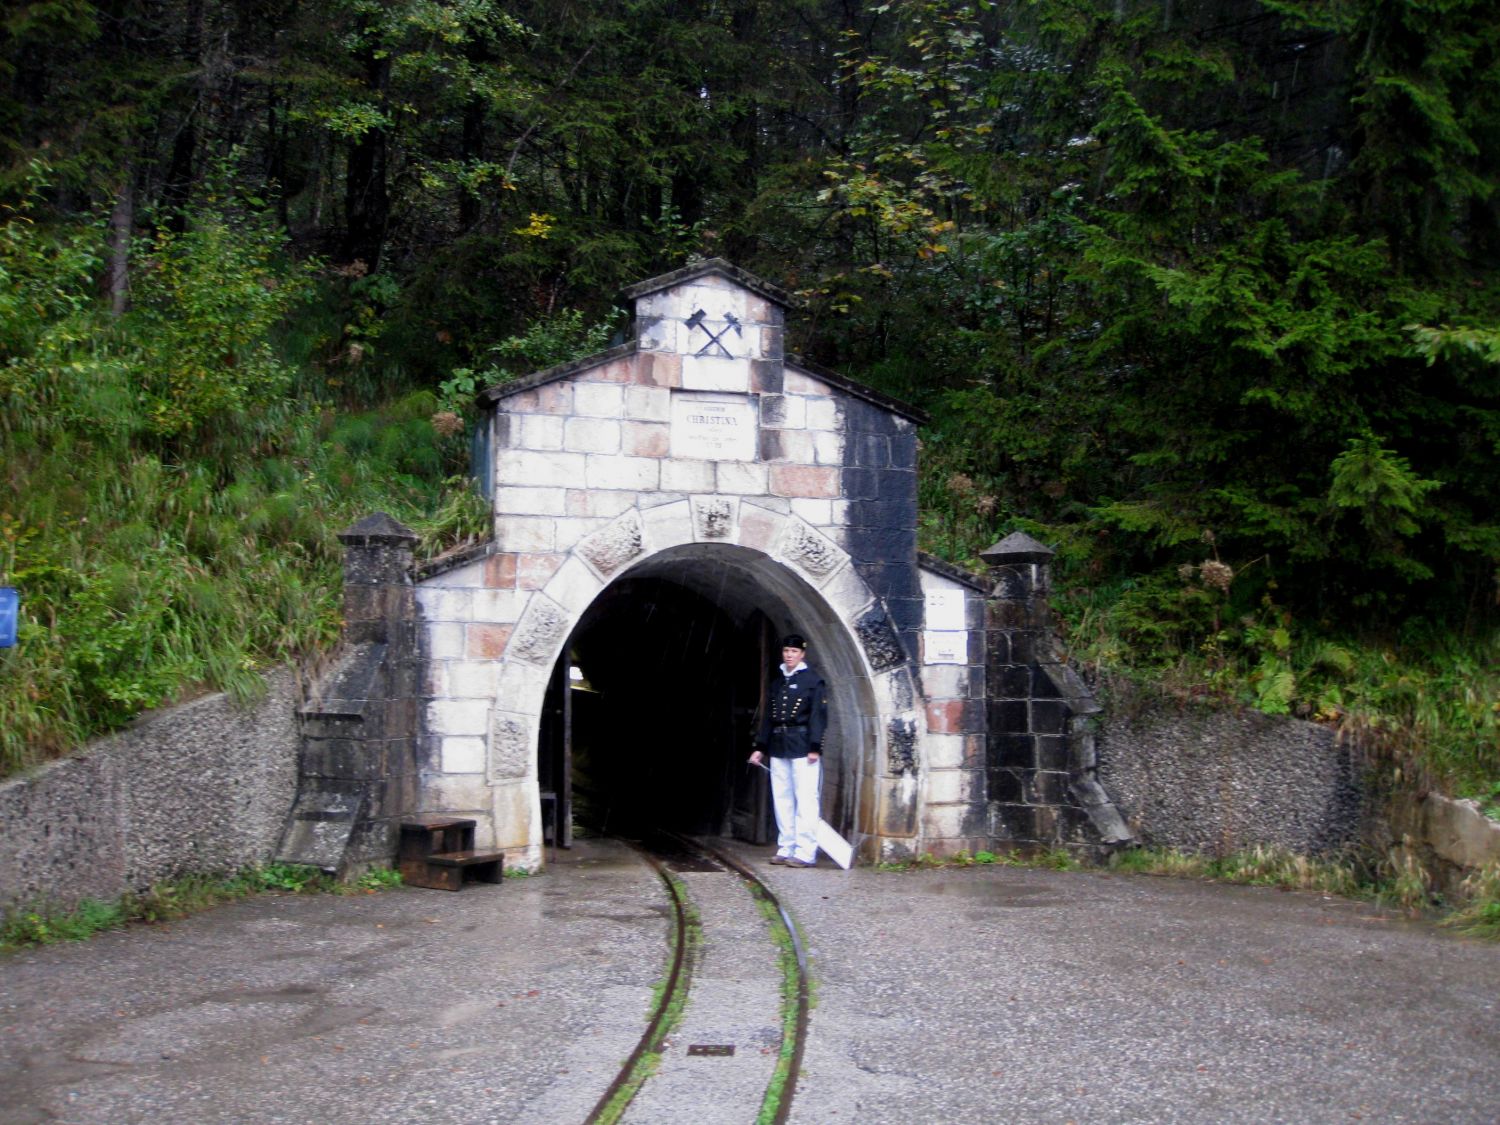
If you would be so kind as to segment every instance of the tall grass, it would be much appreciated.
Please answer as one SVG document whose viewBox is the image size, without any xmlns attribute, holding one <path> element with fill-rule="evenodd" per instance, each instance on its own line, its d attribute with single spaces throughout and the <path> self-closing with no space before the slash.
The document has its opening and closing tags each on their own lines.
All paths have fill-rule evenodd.
<svg viewBox="0 0 1500 1125">
<path fill-rule="evenodd" d="M 0 497 L 0 581 L 22 591 L 17 646 L 0 651 L 0 777 L 25 769 L 187 692 L 210 687 L 245 697 L 260 689 L 259 670 L 329 644 L 340 631 L 340 529 L 377 508 L 418 526 L 429 550 L 480 531 L 479 503 L 455 469 L 464 456 L 462 441 L 433 431 L 434 394 L 411 392 L 378 410 L 361 411 L 310 373 L 333 345 L 325 335 L 287 333 L 280 327 L 317 297 L 316 284 L 282 254 L 277 233 L 248 212 L 198 213 L 187 234 L 139 246 L 134 311 L 115 321 L 99 305 L 92 277 L 100 262 L 96 230 L 39 229 L 24 201 L 0 220 L 0 393 L 3 493 Z M 313 304 L 308 323 L 327 325 Z"/>
</svg>

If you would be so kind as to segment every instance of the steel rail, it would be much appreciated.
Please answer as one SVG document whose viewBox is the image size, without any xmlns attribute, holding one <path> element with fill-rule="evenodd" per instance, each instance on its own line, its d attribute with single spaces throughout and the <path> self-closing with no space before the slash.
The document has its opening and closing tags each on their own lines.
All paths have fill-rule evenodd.
<svg viewBox="0 0 1500 1125">
<path fill-rule="evenodd" d="M 646 1055 L 659 1047 L 665 1035 L 667 1015 L 680 989 L 686 989 L 689 983 L 685 971 L 688 955 L 687 910 L 681 889 L 658 858 L 638 842 L 624 841 L 637 851 L 658 876 L 666 887 L 673 906 L 675 918 L 675 939 L 673 956 L 661 995 L 642 1036 L 614 1079 L 585 1119 L 585 1125 L 595 1125 L 600 1122 L 616 1096 L 632 1082 Z"/>
<path fill-rule="evenodd" d="M 584 1125 L 597 1125 L 620 1093 L 636 1080 L 644 1056 L 660 1048 L 666 1033 L 666 1020 L 675 1000 L 689 987 L 688 958 L 688 909 L 681 886 L 672 878 L 660 856 L 644 841 L 626 840 L 666 885 L 675 915 L 675 948 L 660 998 L 637 1045 L 587 1117 Z M 752 896 L 768 903 L 777 915 L 788 936 L 796 964 L 796 1005 L 786 1077 L 771 1125 L 785 1125 L 800 1074 L 810 1011 L 810 986 L 806 951 L 790 912 L 766 882 L 737 859 L 699 839 L 664 830 L 658 834 L 688 850 L 711 859 L 749 885 Z M 628 1108 L 629 1100 L 614 1107 L 616 1119 Z"/>
<path fill-rule="evenodd" d="M 723 851 L 694 838 L 668 832 L 672 838 L 712 858 L 734 872 L 752 888 L 752 895 L 757 895 L 769 903 L 776 912 L 788 936 L 795 957 L 797 981 L 796 1014 L 793 1028 L 791 1049 L 786 1079 L 771 1125 L 786 1125 L 800 1072 L 810 1012 L 810 981 L 806 952 L 799 932 L 789 912 L 779 897 L 754 871 Z"/>
</svg>

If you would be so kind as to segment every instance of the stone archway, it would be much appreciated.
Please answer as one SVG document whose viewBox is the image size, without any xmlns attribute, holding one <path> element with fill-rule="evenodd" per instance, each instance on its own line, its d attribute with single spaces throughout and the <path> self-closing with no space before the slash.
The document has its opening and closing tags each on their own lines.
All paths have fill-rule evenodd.
<svg viewBox="0 0 1500 1125">
<path fill-rule="evenodd" d="M 604 528 L 577 543 L 547 584 L 529 596 L 502 659 L 492 719 L 488 768 L 497 844 L 540 860 L 542 829 L 537 763 L 539 736 L 548 684 L 571 635 L 595 601 L 616 581 L 660 575 L 712 597 L 733 614 L 759 608 L 779 629 L 798 628 L 808 636 L 830 687 L 831 733 L 843 750 L 829 797 L 857 837 L 877 838 L 893 823 L 888 806 L 910 802 L 908 778 L 924 722 L 910 671 L 884 608 L 838 545 L 792 514 L 738 497 L 710 495 L 630 508 Z"/>
</svg>

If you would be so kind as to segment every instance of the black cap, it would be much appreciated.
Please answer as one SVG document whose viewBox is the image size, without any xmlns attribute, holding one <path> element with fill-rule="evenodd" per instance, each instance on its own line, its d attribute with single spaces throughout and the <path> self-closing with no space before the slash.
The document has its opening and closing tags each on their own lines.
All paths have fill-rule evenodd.
<svg viewBox="0 0 1500 1125">
<path fill-rule="evenodd" d="M 781 643 L 781 647 L 786 648 L 794 648 L 805 651 L 807 647 L 804 637 L 799 634 L 793 633 L 783 637 Z"/>
</svg>

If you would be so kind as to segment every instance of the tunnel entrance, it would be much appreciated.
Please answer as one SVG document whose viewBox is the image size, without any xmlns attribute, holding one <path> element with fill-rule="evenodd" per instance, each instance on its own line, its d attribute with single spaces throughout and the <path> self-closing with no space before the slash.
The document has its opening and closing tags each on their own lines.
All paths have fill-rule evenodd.
<svg viewBox="0 0 1500 1125">
<path fill-rule="evenodd" d="M 566 846 L 573 826 L 586 833 L 640 833 L 659 827 L 696 835 L 728 835 L 759 844 L 775 839 L 766 773 L 748 764 L 765 680 L 775 663 L 777 635 L 770 618 L 757 609 L 736 613 L 711 591 L 692 589 L 670 576 L 650 573 L 624 577 L 604 590 L 579 621 L 555 666 L 542 718 L 539 776 L 543 793 L 555 794 L 556 840 Z"/>
</svg>

